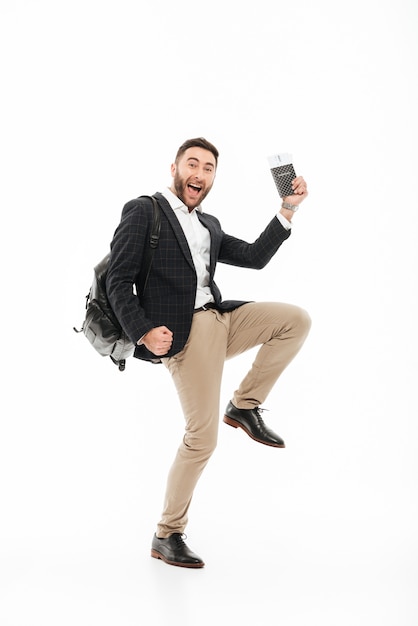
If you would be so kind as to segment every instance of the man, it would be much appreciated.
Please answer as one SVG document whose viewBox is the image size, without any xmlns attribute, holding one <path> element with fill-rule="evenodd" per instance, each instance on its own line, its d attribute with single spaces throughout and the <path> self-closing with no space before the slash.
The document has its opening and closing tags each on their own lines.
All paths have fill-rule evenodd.
<svg viewBox="0 0 418 626">
<path fill-rule="evenodd" d="M 259 345 L 259 350 L 251 368 L 233 395 L 225 411 L 224 422 L 242 430 L 258 443 L 284 449 L 284 441 L 263 422 L 260 407 L 280 375 L 302 346 L 310 328 L 310 318 L 302 308 L 282 303 L 261 303 L 223 300 L 213 277 L 217 262 L 255 269 L 263 269 L 290 234 L 291 222 L 295 210 L 308 194 L 305 180 L 298 176 L 293 182 L 294 194 L 284 198 L 281 208 L 255 242 L 251 244 L 223 232 L 218 219 L 203 212 L 201 204 L 213 186 L 218 162 L 218 150 L 204 138 L 187 140 L 179 149 L 171 167 L 172 183 L 170 188 L 156 195 L 161 211 L 161 232 L 145 292 L 140 302 L 133 289 L 137 281 L 152 219 L 152 205 L 149 198 L 143 197 L 126 203 L 111 245 L 111 259 L 107 279 L 107 292 L 112 306 L 123 328 L 136 345 L 135 356 L 146 360 L 162 362 L 170 372 L 178 393 L 185 419 L 185 434 L 169 473 L 162 516 L 152 541 L 151 555 L 171 565 L 197 568 L 205 566 L 203 560 L 188 548 L 183 538 L 194 488 L 217 443 L 221 379 L 225 360 Z"/>
</svg>

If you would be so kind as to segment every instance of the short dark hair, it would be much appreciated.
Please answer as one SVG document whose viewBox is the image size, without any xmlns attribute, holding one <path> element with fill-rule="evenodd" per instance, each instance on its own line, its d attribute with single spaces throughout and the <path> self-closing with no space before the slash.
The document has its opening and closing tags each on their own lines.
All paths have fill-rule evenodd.
<svg viewBox="0 0 418 626">
<path fill-rule="evenodd" d="M 213 155 L 215 159 L 217 165 L 219 154 L 217 148 L 203 137 L 198 137 L 200 138 L 195 138 L 186 140 L 179 148 L 176 155 L 175 161 L 177 162 L 180 157 L 184 154 L 186 150 L 192 147 L 199 147 L 206 150 L 210 151 Z"/>
</svg>

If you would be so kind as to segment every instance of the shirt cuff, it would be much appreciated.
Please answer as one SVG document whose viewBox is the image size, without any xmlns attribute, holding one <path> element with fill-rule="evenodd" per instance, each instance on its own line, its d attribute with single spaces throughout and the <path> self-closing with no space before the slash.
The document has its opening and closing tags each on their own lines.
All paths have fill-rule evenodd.
<svg viewBox="0 0 418 626">
<path fill-rule="evenodd" d="M 282 225 L 286 230 L 290 230 L 292 227 L 291 221 L 290 223 L 282 214 L 278 213 L 279 214 L 276 214 L 277 219 L 279 220 Z"/>
</svg>

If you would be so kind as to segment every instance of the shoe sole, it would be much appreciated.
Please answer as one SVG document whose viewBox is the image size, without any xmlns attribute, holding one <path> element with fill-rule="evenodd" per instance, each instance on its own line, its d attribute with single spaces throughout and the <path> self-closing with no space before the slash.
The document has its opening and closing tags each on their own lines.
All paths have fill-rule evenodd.
<svg viewBox="0 0 418 626">
<path fill-rule="evenodd" d="M 272 447 L 281 448 L 285 448 L 285 444 L 277 444 L 269 443 L 259 439 L 252 435 L 252 433 L 247 430 L 240 422 L 236 421 L 228 416 L 224 415 L 223 421 L 228 425 L 234 428 L 240 428 L 251 438 L 255 441 L 268 446 Z"/>
<path fill-rule="evenodd" d="M 204 567 L 205 563 L 188 563 L 178 562 L 172 561 L 166 558 L 160 553 L 157 551 L 153 549 L 151 549 L 151 557 L 161 560 L 165 563 L 169 565 L 188 568 L 200 568 Z"/>
</svg>

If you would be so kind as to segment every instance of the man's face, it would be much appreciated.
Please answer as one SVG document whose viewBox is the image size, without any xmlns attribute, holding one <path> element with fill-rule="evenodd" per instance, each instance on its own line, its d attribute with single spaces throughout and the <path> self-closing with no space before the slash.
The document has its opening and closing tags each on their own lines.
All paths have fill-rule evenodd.
<svg viewBox="0 0 418 626">
<path fill-rule="evenodd" d="M 187 149 L 177 162 L 171 165 L 171 172 L 173 179 L 171 189 L 184 204 L 191 210 L 198 206 L 208 194 L 213 184 L 216 172 L 216 161 L 214 155 L 208 150 L 198 147 L 192 147 Z"/>
</svg>

